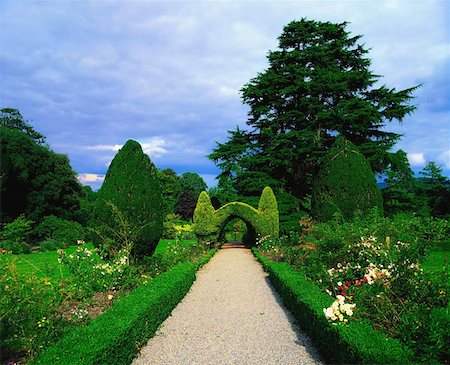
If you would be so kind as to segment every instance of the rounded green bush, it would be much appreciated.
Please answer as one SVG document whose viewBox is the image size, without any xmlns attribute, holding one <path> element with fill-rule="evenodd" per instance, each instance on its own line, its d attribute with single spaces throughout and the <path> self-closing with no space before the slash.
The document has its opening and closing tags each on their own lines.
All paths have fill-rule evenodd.
<svg viewBox="0 0 450 365">
<path fill-rule="evenodd" d="M 94 244 L 98 246 L 108 239 L 115 242 L 120 241 L 133 240 L 133 253 L 140 256 L 152 255 L 160 239 L 163 228 L 163 211 L 161 189 L 155 167 L 148 156 L 144 154 L 139 143 L 129 139 L 116 155 L 111 163 L 106 175 L 105 180 L 98 194 L 94 209 L 94 218 L 96 234 L 94 238 Z"/>
<path fill-rule="evenodd" d="M 313 216 L 320 221 L 326 221 L 332 219 L 335 213 L 339 213 L 346 219 L 352 219 L 355 212 L 359 210 L 363 214 L 376 207 L 382 214 L 383 209 L 381 192 L 376 183 L 374 175 L 369 164 L 365 158 L 358 150 L 355 145 L 343 137 L 339 136 L 332 147 L 323 158 L 320 171 L 314 184 L 311 204 Z"/>
</svg>

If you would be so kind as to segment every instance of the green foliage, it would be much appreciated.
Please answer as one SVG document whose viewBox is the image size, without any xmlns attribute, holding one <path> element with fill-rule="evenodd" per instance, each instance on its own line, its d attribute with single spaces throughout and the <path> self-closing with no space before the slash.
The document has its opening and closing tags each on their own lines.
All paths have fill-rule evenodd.
<svg viewBox="0 0 450 365">
<path fill-rule="evenodd" d="M 313 189 L 312 202 L 312 213 L 315 218 L 321 221 L 329 220 L 333 218 L 334 214 L 339 213 L 347 220 L 352 219 L 355 212 L 359 211 L 364 214 L 376 206 L 382 212 L 382 197 L 370 166 L 364 157 L 353 144 L 340 135 L 333 146 L 324 157 L 322 162 L 320 171 Z"/>
<path fill-rule="evenodd" d="M 8 222 L 23 214 L 36 222 L 48 215 L 55 215 L 70 220 L 79 207 L 81 187 L 69 163 L 67 156 L 54 153 L 48 147 L 39 144 L 32 138 L 19 130 L 0 126 L 1 205 L 0 209 L 2 222 Z"/>
<path fill-rule="evenodd" d="M 146 285 L 140 287 L 114 305 L 108 312 L 92 321 L 90 325 L 81 327 L 65 336 L 54 346 L 46 349 L 42 354 L 33 364 L 60 364 L 69 365 L 82 364 L 86 365 L 93 364 L 129 364 L 136 355 L 140 347 L 147 342 L 149 338 L 153 336 L 157 329 L 187 292 L 195 279 L 195 273 L 197 269 L 208 261 L 215 251 L 211 251 L 210 254 L 197 263 L 187 263 L 177 265 L 169 271 L 155 278 Z"/>
<path fill-rule="evenodd" d="M 31 229 L 33 222 L 27 219 L 22 215 L 17 218 L 12 222 L 4 225 L 3 229 L 0 233 L 0 248 L 1 248 L 7 251 L 11 251 L 13 254 L 26 253 L 32 252 L 29 245 L 29 238 L 31 234 Z"/>
<path fill-rule="evenodd" d="M 194 239 L 195 237 L 193 230 L 192 223 L 182 220 L 180 216 L 173 214 L 168 214 L 164 222 L 164 226 L 163 231 L 162 238 L 167 239 L 179 239 L 177 238 L 186 239 Z"/>
<path fill-rule="evenodd" d="M 45 144 L 45 137 L 41 134 L 36 131 L 29 125 L 28 121 L 24 119 L 19 110 L 11 108 L 2 108 L 0 111 L 0 127 L 3 127 L 20 131 L 28 136 L 32 139 L 38 144 Z"/>
<path fill-rule="evenodd" d="M 262 236 L 269 235 L 277 237 L 279 233 L 279 222 L 278 209 L 276 199 L 271 188 L 265 187 L 263 191 L 259 202 L 258 209 L 256 209 L 247 204 L 238 202 L 229 203 L 217 210 L 213 208 L 210 198 L 206 192 L 201 192 L 194 214 L 195 233 L 200 241 L 208 241 L 212 243 L 217 242 L 220 233 L 230 220 L 236 218 L 240 218 L 256 231 L 254 232 Z"/>
<path fill-rule="evenodd" d="M 131 237 L 133 242 L 133 252 L 138 255 L 152 255 L 161 236 L 163 225 L 163 215 L 161 191 L 155 168 L 148 156 L 144 154 L 140 144 L 130 139 L 115 156 L 109 168 L 104 182 L 98 193 L 94 209 L 95 221 L 94 228 L 97 234 L 94 243 L 98 246 L 114 242 L 118 245 L 128 245 Z"/>
<path fill-rule="evenodd" d="M 206 190 L 207 186 L 201 176 L 196 173 L 185 172 L 187 173 L 182 174 L 179 180 L 179 185 L 178 189 L 177 200 L 175 208 L 174 213 L 180 215 L 183 219 L 188 221 L 192 220 L 197 201 L 199 196 L 201 192 Z"/>
<path fill-rule="evenodd" d="M 65 248 L 71 245 L 75 245 L 79 241 L 83 241 L 86 237 L 85 231 L 79 223 L 62 219 L 52 215 L 46 217 L 37 225 L 33 231 L 33 234 L 38 241 L 48 241 L 49 239 L 55 241 L 59 244 L 57 248 Z"/>
<path fill-rule="evenodd" d="M 322 291 L 301 272 L 294 270 L 289 264 L 272 262 L 262 256 L 254 249 L 254 253 L 262 263 L 269 276 L 270 280 L 282 298 L 285 305 L 296 318 L 301 327 L 312 339 L 328 362 L 347 364 L 351 363 L 364 364 L 407 364 L 412 362 L 411 352 L 402 347 L 398 341 L 391 339 L 376 331 L 365 321 L 352 321 L 347 324 L 340 324 L 334 325 L 328 322 L 324 315 L 323 309 L 330 305 L 330 297 Z"/>
<path fill-rule="evenodd" d="M 230 178 L 239 195 L 257 195 L 264 186 L 270 186 L 276 191 L 280 188 L 300 199 L 306 198 L 312 191 L 320 157 L 330 148 L 339 133 L 357 146 L 376 173 L 382 172 L 390 162 L 391 154 L 390 150 L 399 138 L 398 134 L 386 131 L 386 124 L 395 120 L 401 121 L 417 107 L 410 105 L 412 94 L 419 86 L 399 91 L 385 86 L 374 87 L 380 76 L 371 72 L 368 50 L 361 41 L 361 35 L 352 36 L 347 30 L 347 22 L 337 24 L 303 19 L 286 24 L 279 39 L 279 48 L 268 53 L 268 68 L 246 83 L 242 90 L 242 101 L 249 106 L 248 130 L 231 131 L 227 142 L 219 143 L 209 156 L 222 170 L 219 179 Z"/>
<path fill-rule="evenodd" d="M 161 187 L 163 207 L 165 215 L 174 213 L 175 207 L 177 200 L 177 195 L 180 189 L 180 179 L 177 175 L 172 169 L 168 169 L 160 170 L 158 168 L 157 173 L 158 177 Z"/>
<path fill-rule="evenodd" d="M 398 213 L 407 211 L 425 215 L 427 209 L 425 201 L 415 194 L 416 190 L 417 182 L 411 169 L 407 158 L 407 154 L 403 151 L 399 150 L 392 156 L 396 163 L 392 163 L 385 172 L 385 180 L 387 187 L 382 190 L 384 211 L 389 215 L 392 216 Z"/>
<path fill-rule="evenodd" d="M 181 241 L 181 240 L 176 239 L 174 240 L 170 240 L 164 245 L 162 241 L 158 246 L 158 248 L 151 257 L 144 257 L 142 262 L 152 278 L 163 273 L 169 270 L 176 265 L 182 263 L 199 261 L 209 250 L 209 246 L 194 240 Z"/>
<path fill-rule="evenodd" d="M 82 189 L 79 209 L 74 213 L 73 220 L 78 222 L 85 227 L 89 225 L 93 218 L 95 203 L 97 192 L 94 192 L 90 186 L 82 186 Z"/>
<path fill-rule="evenodd" d="M 31 275 L 22 275 L 17 272 L 14 261 L 0 259 L 0 346 L 0 361 L 6 361 L 18 353 L 24 353 L 31 358 L 44 347 L 54 342 L 64 331 L 65 327 L 61 317 L 55 315 L 58 307 L 62 300 L 62 296 L 49 280 Z"/>
<path fill-rule="evenodd" d="M 92 250 L 86 247 L 78 247 L 74 252 L 69 254 L 62 250 L 58 250 L 58 261 L 66 268 L 70 275 L 67 280 L 67 285 L 71 287 L 71 295 L 80 299 L 92 296 L 95 292 L 101 292 L 109 290 L 113 287 L 118 290 L 122 285 L 126 286 L 127 282 L 126 278 L 130 275 L 130 262 L 129 253 L 124 251 L 119 253 L 114 257 L 112 257 L 107 261 L 101 258 L 98 254 L 96 250 Z"/>
<path fill-rule="evenodd" d="M 430 210 L 431 215 L 440 217 L 444 217 L 450 215 L 450 180 L 442 174 L 443 168 L 437 165 L 433 162 L 429 162 L 420 173 L 421 176 L 418 180 L 417 192 L 419 196 L 424 198 Z"/>
</svg>

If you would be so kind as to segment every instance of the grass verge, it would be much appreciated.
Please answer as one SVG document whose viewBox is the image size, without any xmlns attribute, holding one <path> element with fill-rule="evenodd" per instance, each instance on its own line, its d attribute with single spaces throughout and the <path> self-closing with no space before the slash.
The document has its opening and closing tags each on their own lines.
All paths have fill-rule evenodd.
<svg viewBox="0 0 450 365">
<path fill-rule="evenodd" d="M 118 302 L 103 315 L 95 319 L 87 327 L 80 327 L 65 336 L 53 346 L 43 351 L 33 364 L 73 365 L 106 364 L 129 364 L 137 354 L 139 350 L 155 333 L 158 327 L 167 317 L 188 291 L 195 279 L 195 274 L 198 268 L 208 262 L 217 250 L 212 250 L 199 261 L 180 264 L 150 281 L 148 285 L 140 287 Z"/>
<path fill-rule="evenodd" d="M 413 363 L 411 350 L 406 349 L 396 340 L 388 338 L 383 334 L 373 329 L 369 323 L 364 321 L 352 321 L 347 324 L 332 324 L 325 317 L 323 309 L 329 307 L 333 299 L 308 280 L 304 274 L 295 270 L 287 263 L 271 261 L 259 254 L 257 250 L 253 247 L 252 252 L 259 260 L 268 274 L 271 282 L 281 297 L 286 306 L 296 318 L 300 326 L 311 338 L 327 362 L 343 364 L 409 364 Z"/>
</svg>

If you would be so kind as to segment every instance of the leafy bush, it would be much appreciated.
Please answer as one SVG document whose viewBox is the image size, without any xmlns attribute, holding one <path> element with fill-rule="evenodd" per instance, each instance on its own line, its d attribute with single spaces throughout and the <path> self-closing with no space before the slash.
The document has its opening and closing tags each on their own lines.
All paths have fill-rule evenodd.
<svg viewBox="0 0 450 365">
<path fill-rule="evenodd" d="M 110 165 L 104 182 L 97 195 L 94 212 L 94 228 L 97 234 L 94 243 L 97 247 L 108 241 L 116 241 L 118 245 L 126 244 L 128 232 L 132 232 L 134 236 L 133 251 L 136 255 L 152 255 L 160 239 L 163 227 L 163 215 L 161 191 L 155 168 L 147 155 L 143 153 L 141 146 L 133 140 L 129 140 L 116 155 Z M 124 227 L 128 227 L 126 231 L 122 231 Z"/>
<path fill-rule="evenodd" d="M 56 249 L 61 249 L 65 248 L 65 244 L 60 241 L 58 241 L 54 239 L 47 239 L 39 244 L 40 251 L 44 252 L 53 251 L 58 250 Z"/>
<path fill-rule="evenodd" d="M 34 236 L 40 241 L 46 241 L 53 240 L 57 242 L 56 248 L 65 248 L 71 245 L 75 245 L 79 241 L 85 240 L 86 234 L 82 226 L 78 222 L 66 220 L 52 215 L 44 218 L 36 227 L 33 232 Z M 49 243 L 44 244 L 44 248 L 49 248 L 53 246 Z"/>
<path fill-rule="evenodd" d="M 31 229 L 33 222 L 27 219 L 22 215 L 17 218 L 12 222 L 4 225 L 3 229 L 0 234 L 0 247 L 7 251 L 11 251 L 13 254 L 26 253 L 30 253 L 31 249 L 28 243 L 31 232 Z"/>
<path fill-rule="evenodd" d="M 343 137 L 339 136 L 332 147 L 323 158 L 318 176 L 313 188 L 312 199 L 312 213 L 314 217 L 320 221 L 326 221 L 332 219 L 335 213 L 339 213 L 347 220 L 352 219 L 356 210 L 365 213 L 376 206 L 382 212 L 383 202 L 381 192 L 376 183 L 374 175 L 369 164 L 365 158 L 354 145 Z"/>
<path fill-rule="evenodd" d="M 31 275 L 20 275 L 17 271 L 13 260 L 6 261 L 0 258 L 0 346 L 1 362 L 18 354 L 25 354 L 31 358 L 43 348 L 53 343 L 65 330 L 66 326 L 61 316 L 57 315 L 57 309 L 61 302 L 62 297 L 57 288 L 48 279 L 44 279 Z"/>
<path fill-rule="evenodd" d="M 68 254 L 63 250 L 58 250 L 58 261 L 67 268 L 71 275 L 66 284 L 72 286 L 71 291 L 73 296 L 80 298 L 88 297 L 97 292 L 102 292 L 112 288 L 119 289 L 124 283 L 127 276 L 131 274 L 129 264 L 130 260 L 128 252 L 121 252 L 115 257 L 108 261 L 104 260 L 98 255 L 97 250 L 91 250 L 86 247 L 78 247 L 74 253 Z"/>
<path fill-rule="evenodd" d="M 186 221 L 182 220 L 180 216 L 175 214 L 168 214 L 163 224 L 163 228 L 162 239 L 195 239 L 195 233 L 194 235 L 192 224 Z"/>
<path fill-rule="evenodd" d="M 197 242 L 185 246 L 180 240 L 175 240 L 173 241 L 169 241 L 165 251 L 155 253 L 150 257 L 144 257 L 142 262 L 152 277 L 159 275 L 162 273 L 167 271 L 178 263 L 182 263 L 196 261 L 202 257 L 209 249 L 209 244 L 208 246 L 203 243 Z"/>
</svg>

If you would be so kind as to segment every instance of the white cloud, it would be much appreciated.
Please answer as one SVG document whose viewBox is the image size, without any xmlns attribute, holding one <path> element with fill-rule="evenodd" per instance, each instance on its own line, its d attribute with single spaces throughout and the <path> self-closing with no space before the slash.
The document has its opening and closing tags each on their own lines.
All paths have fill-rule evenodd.
<svg viewBox="0 0 450 365">
<path fill-rule="evenodd" d="M 408 153 L 408 159 L 411 165 L 414 166 L 421 166 L 425 164 L 425 158 L 423 153 Z"/>
<path fill-rule="evenodd" d="M 441 153 L 440 158 L 440 160 L 442 160 L 446 167 L 446 168 L 450 169 L 450 150 L 448 150 Z"/>
<path fill-rule="evenodd" d="M 87 150 L 98 151 L 117 151 L 123 146 L 115 144 L 117 145 L 101 145 L 87 146 L 83 148 Z"/>
<path fill-rule="evenodd" d="M 85 173 L 77 176 L 79 181 L 83 184 L 99 182 L 103 182 L 105 178 L 105 175 L 103 174 Z"/>
<path fill-rule="evenodd" d="M 157 137 L 151 139 L 146 142 L 145 141 L 141 143 L 142 148 L 144 152 L 145 153 L 153 157 L 158 157 L 164 155 L 168 153 L 168 150 L 163 146 L 166 146 L 166 142 L 164 139 Z"/>
</svg>

